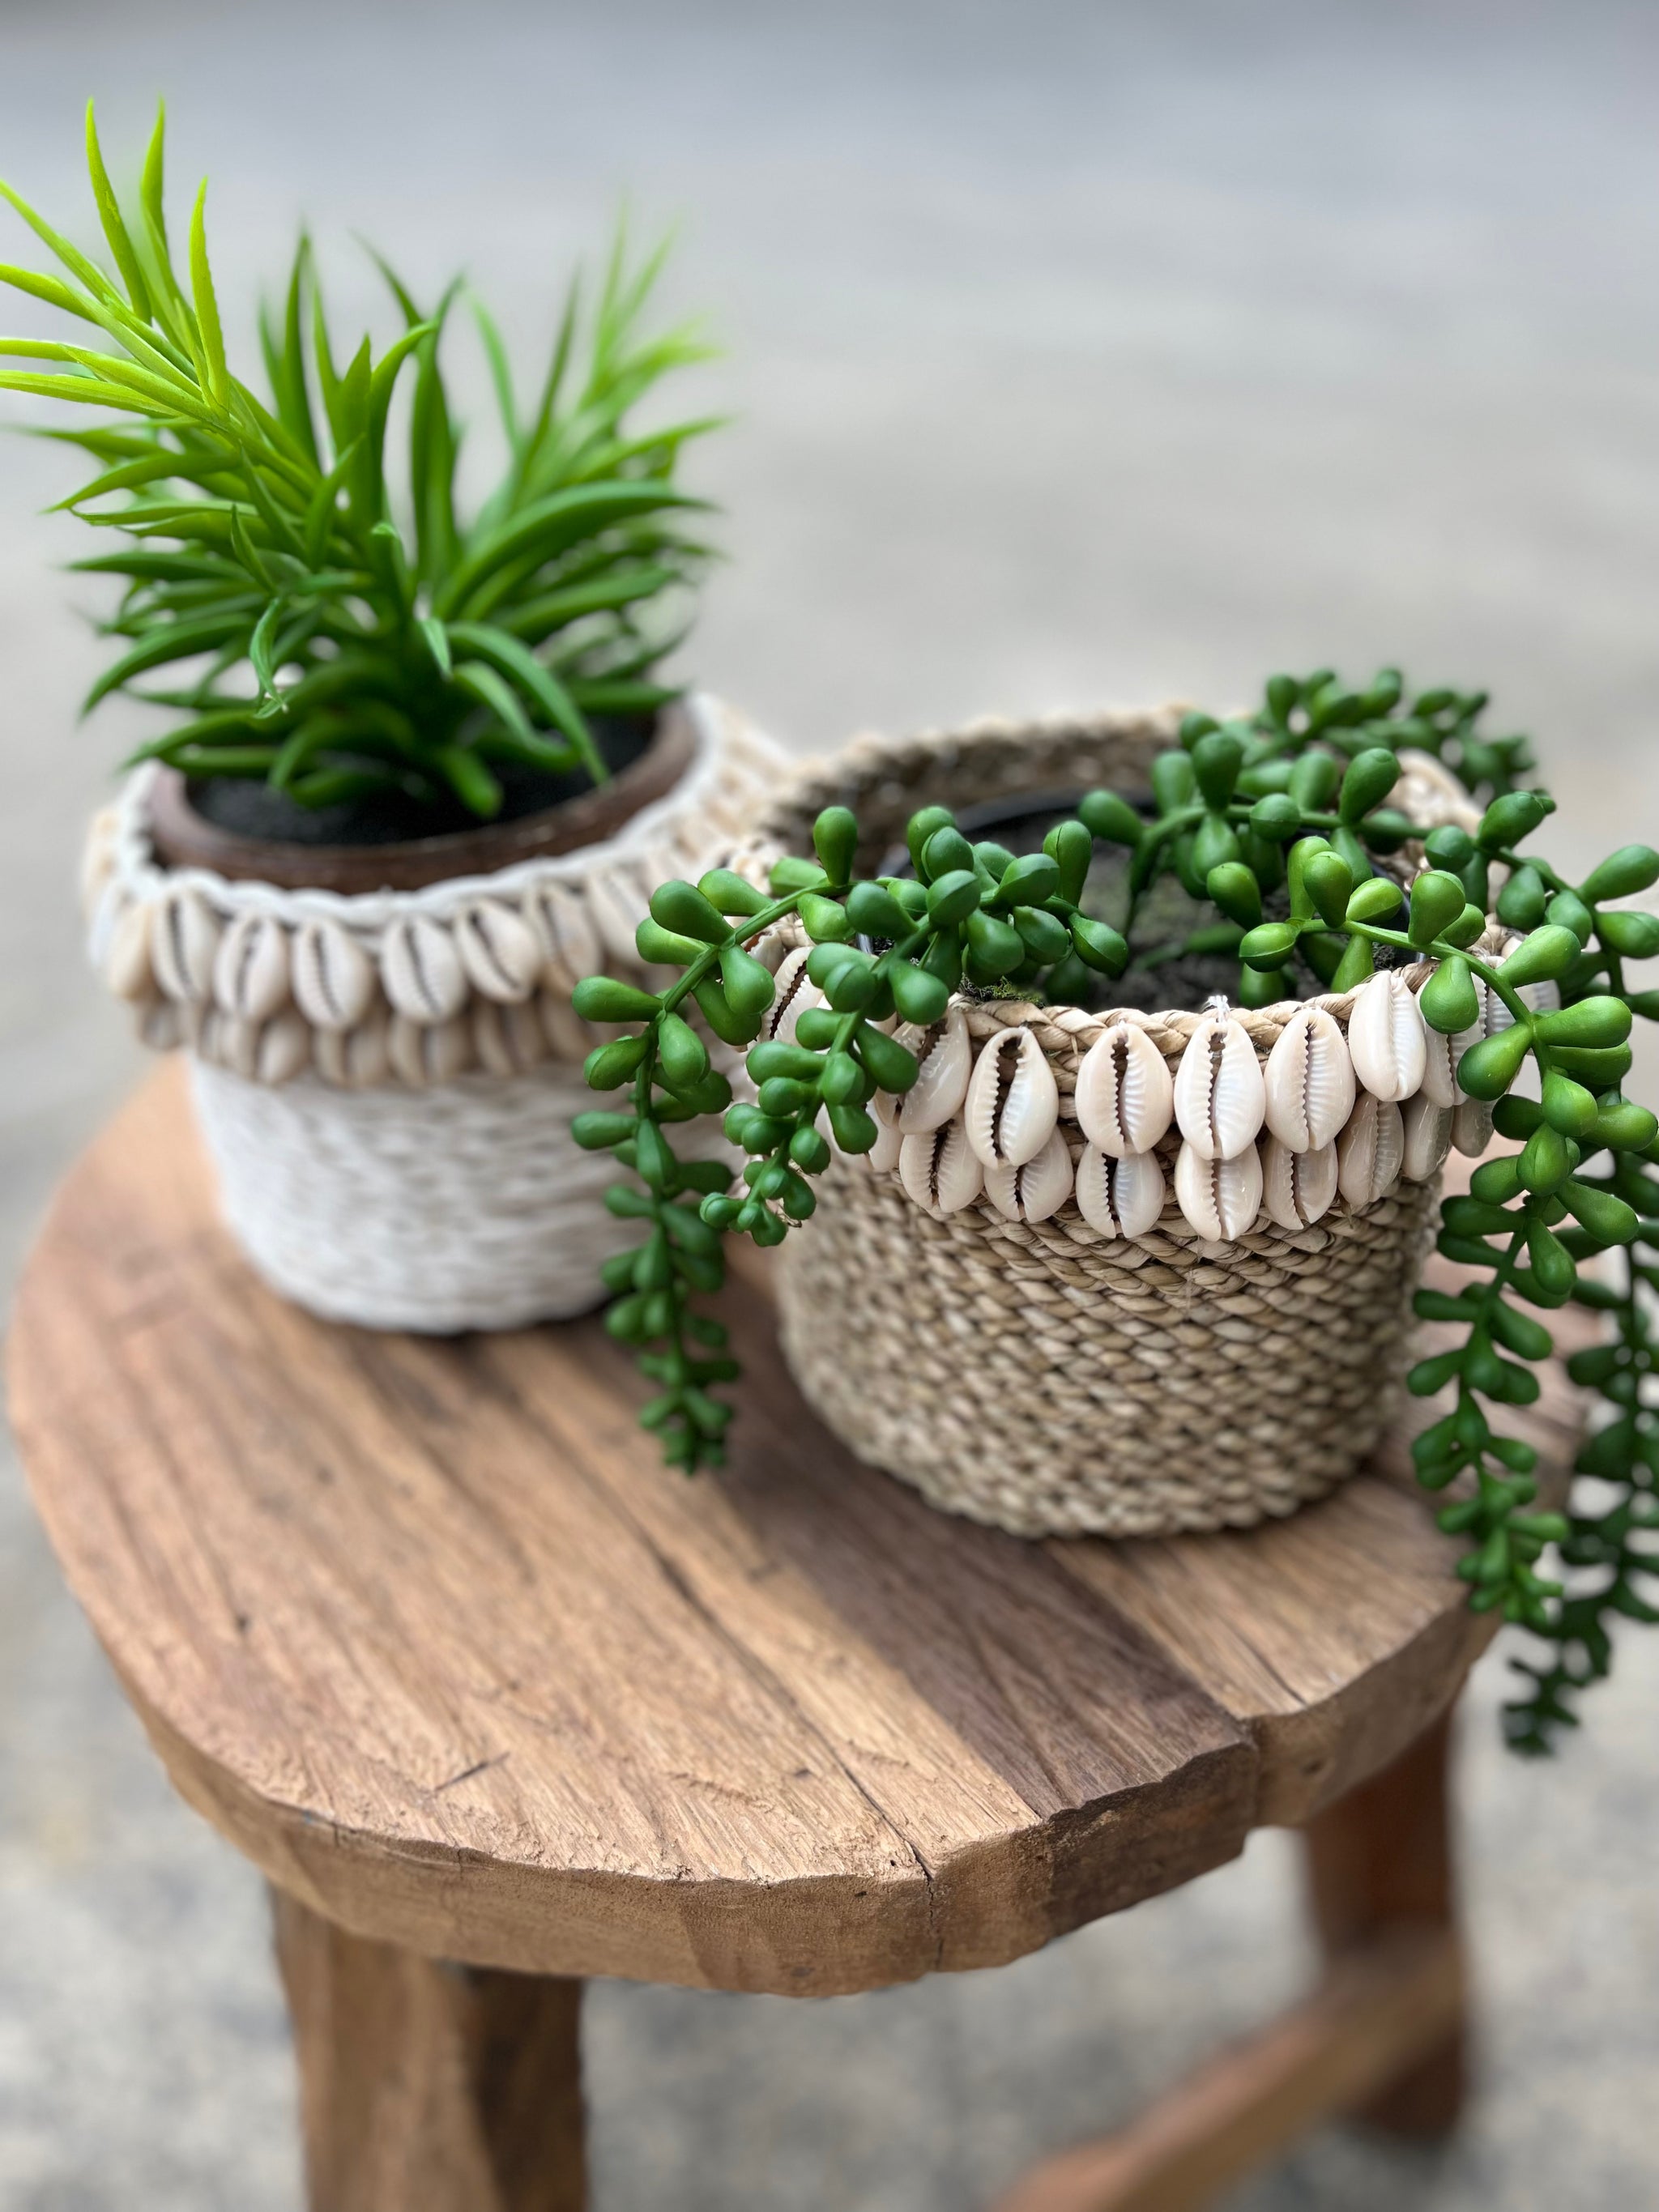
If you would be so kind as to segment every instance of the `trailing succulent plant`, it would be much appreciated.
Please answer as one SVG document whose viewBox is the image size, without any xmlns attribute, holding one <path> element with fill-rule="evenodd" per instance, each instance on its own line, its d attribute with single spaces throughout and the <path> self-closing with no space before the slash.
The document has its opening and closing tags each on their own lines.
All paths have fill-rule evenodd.
<svg viewBox="0 0 1659 2212">
<path fill-rule="evenodd" d="M 377 361 L 367 337 L 347 362 L 337 357 L 307 240 L 299 242 L 281 314 L 260 318 L 268 400 L 231 374 L 205 240 L 205 183 L 195 200 L 182 274 L 175 265 L 163 207 L 164 119 L 157 118 L 136 208 L 124 210 L 107 174 L 89 107 L 86 147 L 94 198 L 118 283 L 3 183 L 0 191 L 61 264 L 64 276 L 0 265 L 0 281 L 92 326 L 118 349 L 37 338 L 0 338 L 0 353 L 45 366 L 0 371 L 0 388 L 107 410 L 98 427 L 45 432 L 87 451 L 100 471 L 61 505 L 125 541 L 76 567 L 125 579 L 125 594 L 107 632 L 125 643 L 86 701 L 123 689 L 186 717 L 140 750 L 193 775 L 265 779 L 308 805 L 392 791 L 427 807 L 453 796 L 479 818 L 500 811 L 501 764 L 603 779 L 594 717 L 648 713 L 673 696 L 655 672 L 676 641 L 659 611 L 696 580 L 708 553 L 681 526 L 696 501 L 673 483 L 680 449 L 712 425 L 700 419 L 635 433 L 628 417 L 665 374 L 704 356 L 692 331 L 643 327 L 662 249 L 634 266 L 620 232 L 590 317 L 570 286 L 551 359 L 532 405 L 520 412 L 502 339 L 483 310 L 476 309 L 508 447 L 505 473 L 469 519 L 458 508 L 456 471 L 460 437 L 439 358 L 459 280 L 426 313 L 380 262 L 405 328 Z M 413 377 L 405 476 L 394 486 L 388 435 L 394 388 L 406 368 Z M 173 688 L 142 689 L 142 679 L 184 663 Z"/>
<path fill-rule="evenodd" d="M 1632 989 L 1626 964 L 1659 953 L 1659 916 L 1617 904 L 1659 881 L 1659 853 L 1626 846 L 1573 884 L 1528 847 L 1554 802 L 1517 781 L 1532 764 L 1523 740 L 1478 734 L 1483 697 L 1432 691 L 1407 703 L 1396 673 L 1353 692 L 1322 670 L 1304 680 L 1275 676 L 1258 713 L 1225 721 L 1193 713 L 1152 768 L 1150 811 L 1109 791 L 1091 792 L 1033 854 L 968 839 L 943 807 L 924 808 L 908 823 L 909 871 L 871 879 L 857 874 L 858 823 L 841 806 L 817 817 L 813 857 L 779 860 L 764 890 L 728 869 L 658 887 L 636 939 L 644 962 L 678 971 L 660 991 L 597 976 L 578 988 L 583 1016 L 627 1028 L 588 1059 L 589 1085 L 627 1101 L 580 1116 L 575 1134 L 634 1172 L 609 1194 L 614 1213 L 640 1222 L 644 1241 L 606 1266 L 611 1334 L 636 1346 L 655 1393 L 641 1417 L 685 1470 L 719 1462 L 732 1408 L 713 1393 L 738 1375 L 723 1327 L 692 1304 L 722 1284 L 727 1231 L 772 1246 L 815 1211 L 813 1184 L 836 1148 L 858 1156 L 878 1144 L 877 1093 L 900 1099 L 918 1082 L 919 1058 L 890 1026 L 937 1024 L 956 991 L 1065 1003 L 1143 958 L 1137 918 L 1154 884 L 1170 875 L 1210 908 L 1195 936 L 1239 963 L 1237 997 L 1248 1007 L 1294 996 L 1299 971 L 1338 991 L 1361 984 L 1381 963 L 1435 962 L 1417 1000 L 1464 1097 L 1485 1105 L 1516 1151 L 1485 1160 L 1443 1207 L 1438 1249 L 1470 1273 L 1462 1290 L 1419 1291 L 1416 1311 L 1458 1335 L 1411 1370 L 1413 1394 L 1455 1390 L 1455 1404 L 1413 1445 L 1419 1480 L 1433 1492 L 1458 1486 L 1439 1523 L 1466 1540 L 1470 1602 L 1551 1640 L 1548 1663 L 1522 1662 L 1530 1689 L 1506 1716 L 1514 1745 L 1537 1752 L 1572 1715 L 1573 1694 L 1607 1671 L 1615 1619 L 1659 1620 L 1643 1579 L 1659 1573 L 1659 1413 L 1646 1386 L 1656 1351 L 1641 1297 L 1659 1284 L 1659 1120 L 1622 1096 L 1633 1015 L 1659 1022 L 1659 991 Z M 1566 1512 L 1537 1510 L 1534 1448 L 1502 1430 L 1503 1407 L 1532 1403 L 1553 1340 L 1538 1315 L 1574 1300 L 1609 1317 L 1609 1340 L 1568 1362 L 1606 1408 L 1577 1462 L 1582 1482 Z M 1475 830 L 1435 829 L 1417 873 L 1388 861 L 1415 833 L 1391 805 L 1404 747 L 1436 752 L 1489 801 Z M 754 951 L 798 925 L 812 1003 L 779 1023 L 775 975 Z M 739 1190 L 725 1166 L 679 1156 L 672 1132 L 721 1113 L 726 1136 L 748 1156 Z M 1097 843 L 1128 858 L 1120 927 L 1083 910 Z M 728 1048 L 744 1048 L 753 1099 L 736 1100 L 690 1015 Z M 1493 889 L 1498 921 L 1520 939 L 1500 955 L 1484 951 Z M 1539 1097 L 1515 1088 L 1530 1062 Z M 1542 1571 L 1553 1548 L 1568 1579 Z M 1589 1264 L 1617 1252 L 1616 1273 Z"/>
</svg>

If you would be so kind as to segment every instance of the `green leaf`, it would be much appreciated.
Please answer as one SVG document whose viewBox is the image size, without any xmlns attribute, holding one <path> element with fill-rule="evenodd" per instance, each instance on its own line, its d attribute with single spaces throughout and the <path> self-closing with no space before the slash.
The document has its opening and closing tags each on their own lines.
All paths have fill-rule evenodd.
<svg viewBox="0 0 1659 2212">
<path fill-rule="evenodd" d="M 471 811 L 482 817 L 491 818 L 499 811 L 502 800 L 501 787 L 485 763 L 472 750 L 457 743 L 435 747 L 432 756 L 434 766 Z"/>
<path fill-rule="evenodd" d="M 262 307 L 260 327 L 269 377 L 279 420 L 313 466 L 320 463 L 307 377 L 303 331 L 304 289 L 309 278 L 311 250 L 308 236 L 302 233 L 296 246 L 288 286 L 280 344 L 272 334 Z"/>
<path fill-rule="evenodd" d="M 544 593 L 497 615 L 498 626 L 537 641 L 554 631 L 592 614 L 622 609 L 656 597 L 681 580 L 678 571 L 661 563 L 628 563 L 585 582 Z"/>
<path fill-rule="evenodd" d="M 1534 1024 L 1540 1040 L 1547 1045 L 1601 1049 L 1620 1046 L 1629 1035 L 1632 1019 L 1630 1007 L 1620 999 L 1604 994 L 1588 997 L 1566 1008 L 1538 1015 Z"/>
<path fill-rule="evenodd" d="M 1516 1077 L 1531 1043 L 1531 1031 L 1528 1024 L 1519 1023 L 1473 1044 L 1462 1054 L 1455 1071 L 1457 1081 L 1471 1097 L 1490 1102 L 1503 1097 Z"/>
<path fill-rule="evenodd" d="M 562 684 L 532 655 L 519 639 L 494 626 L 460 621 L 447 625 L 453 643 L 480 656 L 517 684 L 540 709 L 548 720 L 575 745 L 591 780 L 597 784 L 606 780 L 608 775 L 586 722 Z"/>
<path fill-rule="evenodd" d="M 141 202 L 155 248 L 165 264 L 169 258 L 164 206 L 165 101 L 158 101 L 156 118 L 147 149 L 141 180 Z"/>
<path fill-rule="evenodd" d="M 101 270 L 61 234 L 56 231 L 10 186 L 0 179 L 0 193 L 33 232 L 96 301 L 120 305 L 119 295 Z"/>
<path fill-rule="evenodd" d="M 453 676 L 456 685 L 492 711 L 506 728 L 520 738 L 534 744 L 538 736 L 518 696 L 495 669 L 481 660 L 472 659 L 456 664 Z"/>
<path fill-rule="evenodd" d="M 482 303 L 474 301 L 473 314 L 484 348 L 499 412 L 508 447 L 516 455 L 522 441 L 517 419 L 510 364 L 498 326 Z"/>
<path fill-rule="evenodd" d="M 1432 869 L 1418 876 L 1411 884 L 1408 933 L 1413 945 L 1422 947 L 1431 945 L 1462 915 L 1465 902 L 1464 887 L 1458 878 L 1448 872 Z"/>
<path fill-rule="evenodd" d="M 232 507 L 229 525 L 229 541 L 238 562 L 263 590 L 269 593 L 276 591 L 276 581 L 252 538 L 240 510 Z"/>
<path fill-rule="evenodd" d="M 242 637 L 249 627 L 244 616 L 214 614 L 193 622 L 169 622 L 105 669 L 87 695 L 81 712 L 87 713 L 109 693 L 126 684 L 133 676 L 174 659 L 190 658 Z"/>
<path fill-rule="evenodd" d="M 276 698 L 276 671 L 272 664 L 271 647 L 284 604 L 279 595 L 271 599 L 257 623 L 249 642 L 248 655 L 258 683 L 262 699 Z"/>
<path fill-rule="evenodd" d="M 447 678 L 452 675 L 453 665 L 449 635 L 445 624 L 436 616 L 427 615 L 420 617 L 418 626 L 431 652 L 433 659 L 442 675 Z"/>
<path fill-rule="evenodd" d="M 1506 983 L 1516 988 L 1533 982 L 1559 978 L 1578 956 L 1581 947 L 1574 932 L 1559 925 L 1546 924 L 1533 930 L 1503 962 L 1497 971 Z"/>
<path fill-rule="evenodd" d="M 596 714 L 650 713 L 682 696 L 678 687 L 635 682 L 572 681 L 569 686 L 571 696 L 584 712 Z"/>
<path fill-rule="evenodd" d="M 38 375 L 9 371 L 0 374 L 0 387 L 36 396 L 116 409 L 125 412 L 143 415 L 159 422 L 172 422 L 178 410 L 115 382 L 91 375 Z"/>
<path fill-rule="evenodd" d="M 1633 844 L 1620 848 L 1595 868 L 1581 887 L 1582 899 L 1593 905 L 1601 901 L 1628 896 L 1650 887 L 1659 878 L 1659 854 L 1645 845 Z"/>
<path fill-rule="evenodd" d="M 304 529 L 305 553 L 307 564 L 313 568 L 320 566 L 331 530 L 338 520 L 337 501 L 345 479 L 356 460 L 360 444 L 354 441 L 339 453 L 332 468 L 318 486 L 308 506 Z"/>
<path fill-rule="evenodd" d="M 454 476 L 458 447 L 439 362 L 439 350 L 442 332 L 459 280 L 447 289 L 431 320 L 434 327 L 418 348 L 416 378 L 410 413 L 410 484 L 416 523 L 416 568 L 423 581 L 431 586 L 453 566 L 459 550 L 454 508 Z"/>
<path fill-rule="evenodd" d="M 669 509 L 702 507 L 706 503 L 655 483 L 623 483 L 574 487 L 538 501 L 483 538 L 441 586 L 434 603 L 447 616 L 483 597 L 484 586 L 513 561 L 531 554 L 538 565 L 611 524 Z M 479 605 L 471 609 L 476 614 L 488 610 Z"/>
<path fill-rule="evenodd" d="M 146 323 L 152 318 L 149 289 L 105 166 L 96 130 L 94 101 L 88 100 L 85 126 L 87 161 L 101 224 L 135 313 Z"/>
<path fill-rule="evenodd" d="M 204 179 L 192 210 L 189 243 L 189 252 L 193 301 L 207 368 L 209 388 L 216 404 L 222 409 L 228 406 L 229 380 L 218 308 L 209 263 L 205 236 L 205 204 L 208 185 Z"/>
</svg>

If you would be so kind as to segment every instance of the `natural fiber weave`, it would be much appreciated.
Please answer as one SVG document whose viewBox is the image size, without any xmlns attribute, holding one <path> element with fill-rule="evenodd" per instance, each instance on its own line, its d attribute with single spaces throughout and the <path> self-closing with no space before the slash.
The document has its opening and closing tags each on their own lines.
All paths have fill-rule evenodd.
<svg viewBox="0 0 1659 2212">
<path fill-rule="evenodd" d="M 941 1221 L 910 1201 L 895 1176 L 838 1159 L 822 1179 L 816 1217 L 785 1249 L 781 1291 L 782 1341 L 793 1372 L 815 1409 L 860 1455 L 917 1486 L 933 1504 L 1023 1534 L 1149 1534 L 1244 1526 L 1322 1495 L 1358 1468 L 1383 1428 L 1405 1361 L 1413 1292 L 1432 1234 L 1439 1182 L 1406 1184 L 1362 1212 L 1339 1202 L 1316 1226 L 1290 1232 L 1261 1214 L 1251 1233 L 1225 1244 L 1199 1239 L 1171 1200 L 1157 1227 L 1141 1240 L 1102 1239 L 1070 1200 L 1047 1222 L 1022 1225 L 982 1200 Z M 823 805 L 844 802 L 860 813 L 866 865 L 878 861 L 915 807 L 938 801 L 955 807 L 1069 785 L 1143 786 L 1152 753 L 1171 741 L 1179 710 L 1015 726 L 1000 722 L 895 745 L 863 738 L 835 763 L 809 769 L 769 816 L 763 835 L 793 850 Z M 975 1042 L 1006 1024 L 1030 1026 L 1055 1072 L 1067 1140 L 1081 1149 L 1071 1103 L 1080 1057 L 1117 1016 L 988 1000 L 967 1008 Z M 1136 1017 L 1173 1066 L 1201 1017 L 1178 1012 Z M 1263 1060 L 1296 1008 L 1288 1003 L 1239 1017 Z M 1415 773 L 1456 804 L 1457 788 L 1431 760 Z M 1345 1024 L 1352 994 L 1322 1001 Z M 1178 1144 L 1173 1132 L 1158 1149 L 1167 1169 Z"/>
</svg>

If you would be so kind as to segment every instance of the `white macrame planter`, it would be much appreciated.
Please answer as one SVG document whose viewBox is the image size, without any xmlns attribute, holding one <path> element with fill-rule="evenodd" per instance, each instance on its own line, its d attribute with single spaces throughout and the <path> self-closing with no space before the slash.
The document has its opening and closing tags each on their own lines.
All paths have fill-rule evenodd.
<svg viewBox="0 0 1659 2212">
<path fill-rule="evenodd" d="M 140 769 L 91 829 L 82 875 L 93 964 L 155 1049 L 188 1048 L 197 1112 L 216 1170 L 223 1217 L 257 1271 L 281 1294 L 328 1318 L 380 1328 L 441 1333 L 510 1327 L 586 1310 L 603 1296 L 598 1269 L 635 1233 L 604 1208 L 615 1164 L 574 1145 L 570 1120 L 595 1101 L 582 1079 L 581 1059 L 605 1034 L 577 1018 L 569 999 L 586 972 L 641 973 L 632 935 L 657 882 L 700 873 L 750 827 L 781 773 L 777 750 L 720 702 L 698 695 L 686 703 L 696 744 L 681 781 L 602 844 L 415 890 L 344 896 L 161 866 L 151 847 L 146 799 L 154 772 Z"/>
</svg>

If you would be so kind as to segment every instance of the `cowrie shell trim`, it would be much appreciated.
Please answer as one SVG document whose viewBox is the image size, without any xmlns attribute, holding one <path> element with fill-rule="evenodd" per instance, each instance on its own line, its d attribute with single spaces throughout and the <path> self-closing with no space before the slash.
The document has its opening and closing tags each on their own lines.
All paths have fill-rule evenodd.
<svg viewBox="0 0 1659 2212">
<path fill-rule="evenodd" d="M 1245 1029 L 1222 1007 L 1206 1015 L 1186 1047 L 1175 1079 L 1173 1089 L 1175 1115 L 1183 1137 L 1200 1160 L 1235 1158 L 1251 1147 L 1265 1121 L 1267 1104 L 1264 1078 L 1254 1044 Z"/>
<path fill-rule="evenodd" d="M 1174 1115 L 1174 1083 L 1166 1061 L 1149 1036 L 1135 1024 L 1122 1021 L 1108 1028 L 1084 1056 L 1077 1073 L 1074 1104 L 1077 1118 L 1091 1145 L 1112 1158 L 1121 1158 L 1149 1152 L 1168 1131 Z"/>
</svg>

